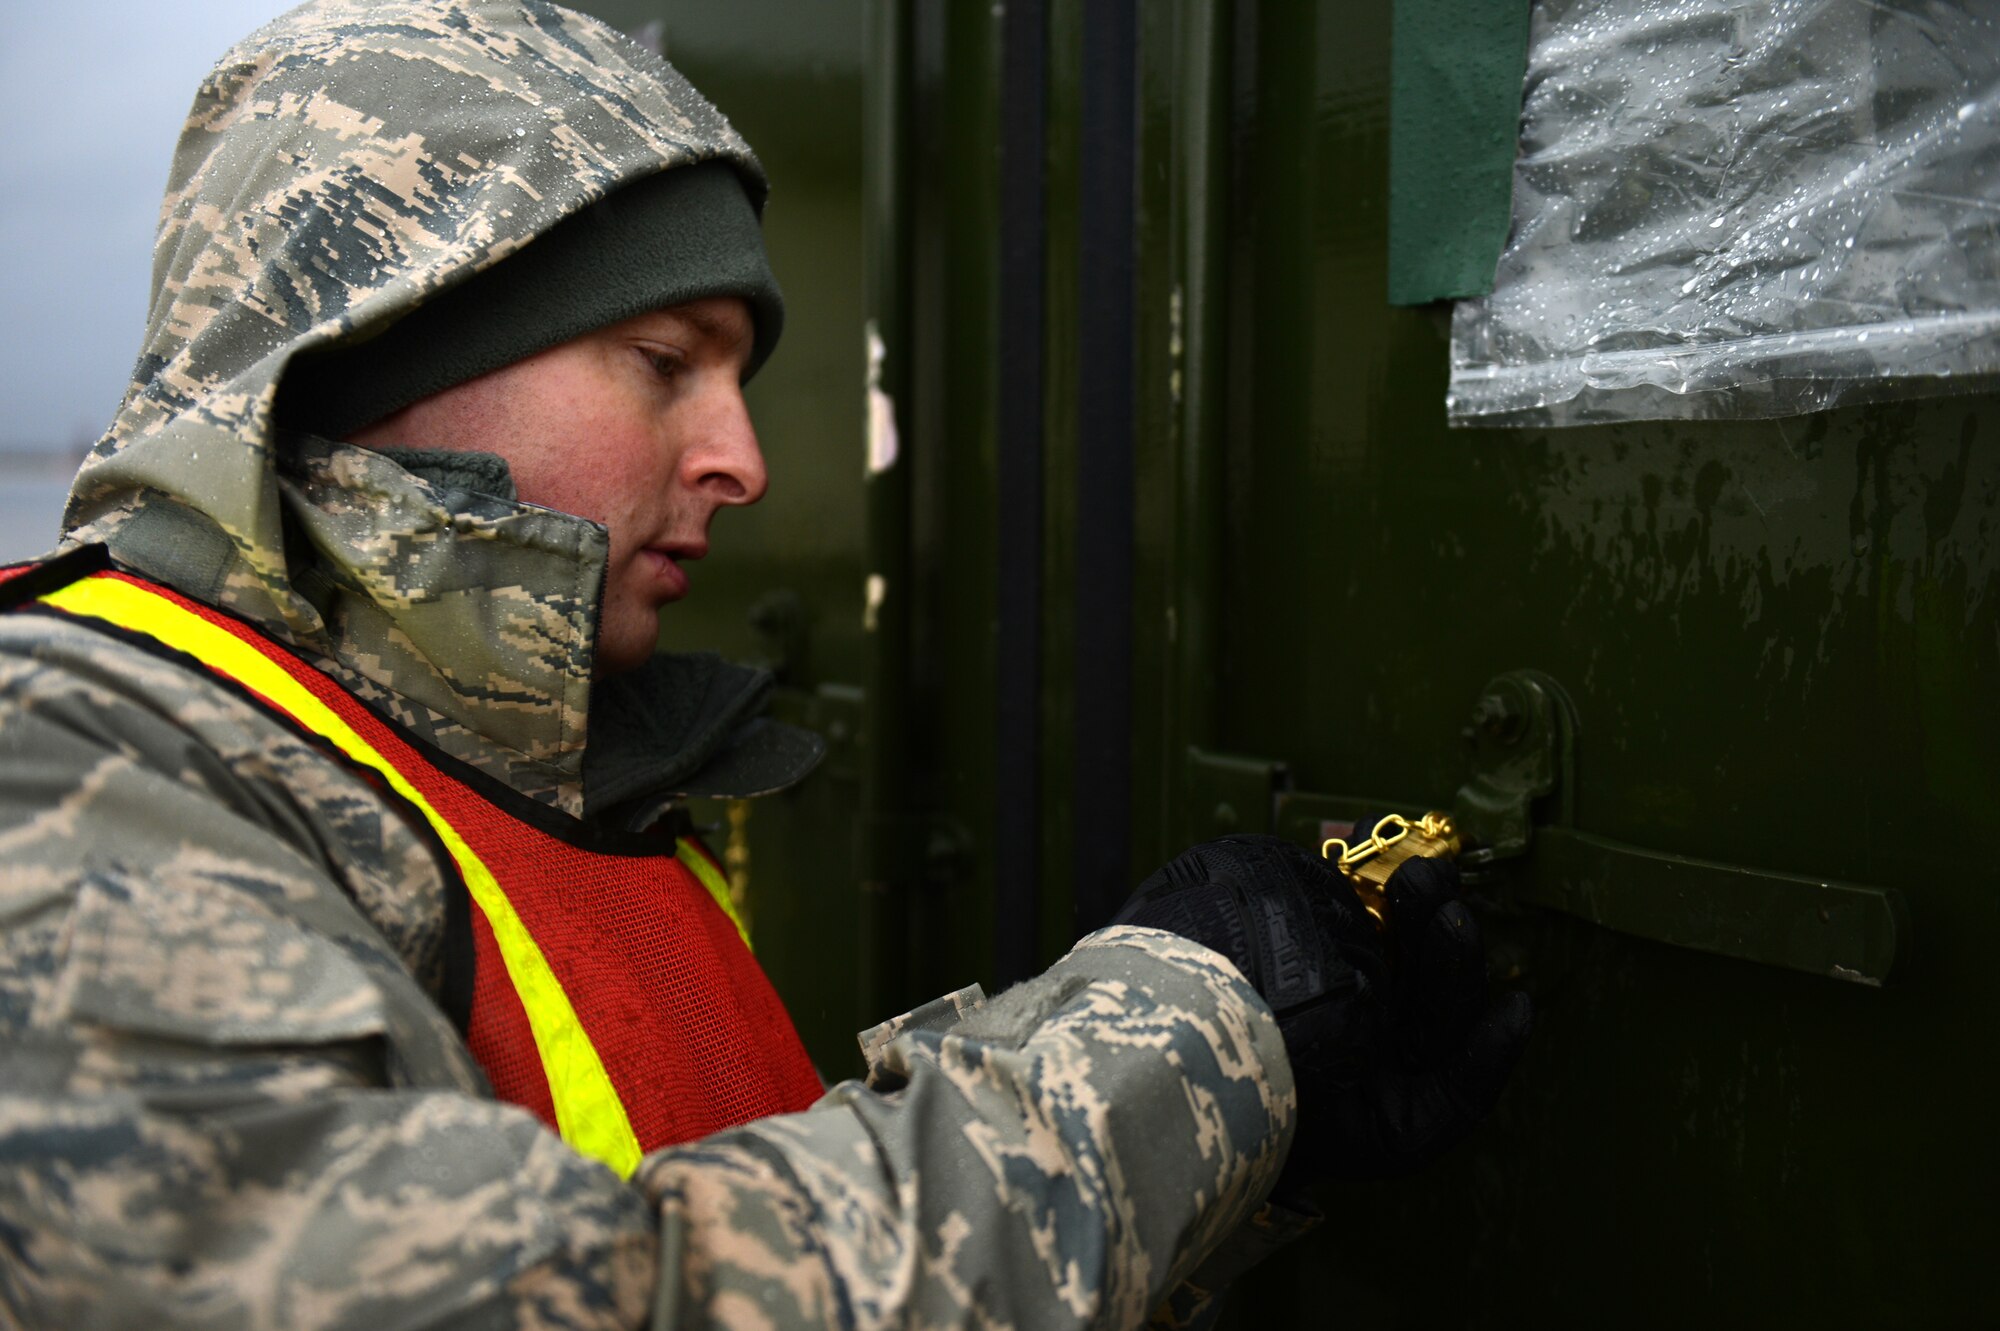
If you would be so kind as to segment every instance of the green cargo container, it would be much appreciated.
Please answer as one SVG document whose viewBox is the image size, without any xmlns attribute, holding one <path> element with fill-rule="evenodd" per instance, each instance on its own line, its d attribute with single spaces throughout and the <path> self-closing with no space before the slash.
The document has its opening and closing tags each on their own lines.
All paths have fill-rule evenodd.
<svg viewBox="0 0 2000 1331">
<path fill-rule="evenodd" d="M 829 734 L 832 759 L 801 791 L 710 815 L 738 854 L 762 956 L 828 1074 L 853 1071 L 852 1030 L 951 985 L 1026 975 L 1106 916 L 1138 878 L 1185 843 L 1235 827 L 1306 839 L 1368 807 L 1457 808 L 1498 852 L 1479 883 L 1495 964 L 1536 996 L 1538 1035 L 1495 1119 L 1425 1177 L 1330 1191 L 1328 1225 L 1243 1284 L 1229 1314 L 1241 1325 L 1969 1325 L 1994 1312 L 1982 1265 L 2000 1237 L 1989 968 L 1978 959 L 2000 932 L 1999 402 L 1973 393 L 1758 421 L 1644 422 L 1565 429 L 1448 430 L 1446 308 L 1387 306 L 1391 5 L 752 0 L 721 6 L 596 5 L 617 22 L 663 18 L 667 52 L 757 144 L 775 181 L 767 229 L 792 312 L 782 352 L 751 389 L 775 484 L 761 508 L 727 518 L 666 638 L 778 664 L 786 709 Z"/>
</svg>

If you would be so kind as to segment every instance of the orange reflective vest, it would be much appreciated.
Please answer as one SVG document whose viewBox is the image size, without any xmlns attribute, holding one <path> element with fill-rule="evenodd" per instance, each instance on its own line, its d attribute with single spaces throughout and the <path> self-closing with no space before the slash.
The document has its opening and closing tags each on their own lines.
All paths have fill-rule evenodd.
<svg viewBox="0 0 2000 1331">
<path fill-rule="evenodd" d="M 470 896 L 473 970 L 467 1040 L 499 1098 L 533 1109 L 575 1148 L 629 1177 L 645 1152 L 768 1115 L 803 1109 L 820 1096 L 821 1084 L 786 1012 L 752 954 L 721 873 L 695 839 L 596 832 L 436 750 L 357 699 L 332 678 L 240 620 L 138 577 L 101 567 L 85 576 L 59 576 L 68 559 L 6 572 L 11 601 L 83 620 L 211 676 L 358 767 L 441 845 L 441 863 Z"/>
</svg>

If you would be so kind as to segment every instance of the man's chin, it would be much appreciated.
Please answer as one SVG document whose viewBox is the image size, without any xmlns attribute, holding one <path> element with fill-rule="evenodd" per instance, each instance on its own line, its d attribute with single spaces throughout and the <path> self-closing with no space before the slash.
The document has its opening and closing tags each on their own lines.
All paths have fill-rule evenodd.
<svg viewBox="0 0 2000 1331">
<path fill-rule="evenodd" d="M 658 644 L 658 617 L 656 612 L 646 617 L 645 624 L 623 625 L 611 632 L 601 631 L 594 660 L 593 677 L 599 679 L 632 671 L 642 667 L 655 654 Z"/>
</svg>

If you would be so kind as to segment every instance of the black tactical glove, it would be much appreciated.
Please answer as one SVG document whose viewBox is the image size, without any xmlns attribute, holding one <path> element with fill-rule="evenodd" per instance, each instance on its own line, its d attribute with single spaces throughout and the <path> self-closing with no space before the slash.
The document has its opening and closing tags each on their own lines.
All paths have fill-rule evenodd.
<svg viewBox="0 0 2000 1331">
<path fill-rule="evenodd" d="M 1413 1172 L 1443 1153 L 1491 1110 L 1528 1034 L 1531 1007 L 1523 994 L 1487 1004 L 1484 959 L 1476 923 L 1457 895 L 1457 871 L 1449 861 L 1412 859 L 1388 884 L 1390 930 L 1384 939 L 1347 883 L 1325 860 L 1289 842 L 1266 836 L 1233 836 L 1191 848 L 1145 881 L 1113 922 L 1167 929 L 1227 955 L 1271 1006 L 1283 1035 L 1298 1087 L 1300 1122 L 1278 1195 L 1291 1197 L 1318 1178 L 1382 1177 Z"/>
</svg>

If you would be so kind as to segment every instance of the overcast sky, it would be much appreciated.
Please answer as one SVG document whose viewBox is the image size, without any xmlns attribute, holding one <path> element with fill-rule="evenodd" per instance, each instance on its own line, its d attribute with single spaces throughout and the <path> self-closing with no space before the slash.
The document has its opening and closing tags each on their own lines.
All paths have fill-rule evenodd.
<svg viewBox="0 0 2000 1331">
<path fill-rule="evenodd" d="M 152 235 L 173 145 L 199 79 L 231 42 L 290 6 L 289 0 L 203 0 L 186 4 L 147 0 L 6 0 L 0 7 L 0 123 L 10 127 L 0 141 L 0 447 L 65 447 L 81 434 L 94 438 L 109 423 L 139 347 L 150 277 Z"/>
</svg>

